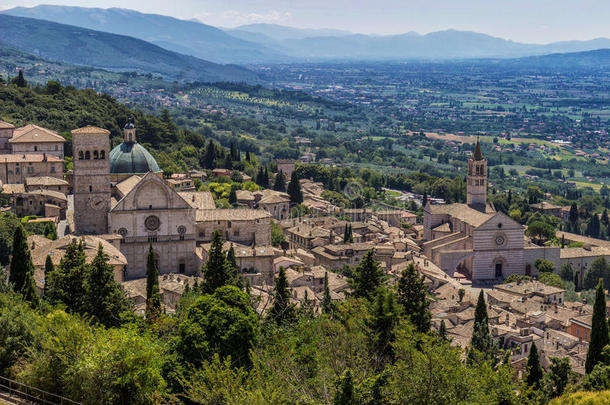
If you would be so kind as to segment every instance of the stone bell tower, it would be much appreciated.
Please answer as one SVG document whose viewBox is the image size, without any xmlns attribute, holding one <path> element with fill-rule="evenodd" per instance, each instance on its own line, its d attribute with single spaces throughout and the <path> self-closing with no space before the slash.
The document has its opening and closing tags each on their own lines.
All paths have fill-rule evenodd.
<svg viewBox="0 0 610 405">
<path fill-rule="evenodd" d="M 467 190 L 467 205 L 472 208 L 485 213 L 486 206 L 487 186 L 487 162 L 482 153 L 478 137 L 472 157 L 468 161 Z"/>
<path fill-rule="evenodd" d="M 75 234 L 108 234 L 108 213 L 110 209 L 111 192 L 109 159 L 110 145 L 109 137 L 110 132 L 104 129 L 91 126 L 72 130 L 73 158 L 74 173 L 73 178 Z"/>
</svg>

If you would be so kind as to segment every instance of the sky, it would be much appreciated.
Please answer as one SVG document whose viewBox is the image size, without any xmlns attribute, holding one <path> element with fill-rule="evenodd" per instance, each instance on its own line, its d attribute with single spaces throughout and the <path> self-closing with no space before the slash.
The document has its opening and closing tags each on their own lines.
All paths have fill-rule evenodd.
<svg viewBox="0 0 610 405">
<path fill-rule="evenodd" d="M 231 27 L 253 23 L 271 23 L 303 28 L 331 28 L 360 33 L 386 35 L 415 31 L 423 34 L 439 30 L 452 29 L 474 31 L 520 42 L 539 43 L 567 40 L 585 40 L 600 37 L 610 37 L 610 0 L 172 0 L 51 0 L 44 2 L 33 0 L 0 0 L 0 10 L 20 6 L 33 6 L 39 4 L 51 4 L 106 8 L 113 7 L 129 8 L 143 12 L 168 15 L 183 19 L 196 19 L 207 24 L 222 27 Z"/>
</svg>

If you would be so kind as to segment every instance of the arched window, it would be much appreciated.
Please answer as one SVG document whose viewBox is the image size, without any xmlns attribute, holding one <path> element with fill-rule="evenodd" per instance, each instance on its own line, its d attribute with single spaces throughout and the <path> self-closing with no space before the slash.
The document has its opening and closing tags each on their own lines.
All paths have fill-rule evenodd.
<svg viewBox="0 0 610 405">
<path fill-rule="evenodd" d="M 90 151 L 86 151 L 85 154 L 85 160 L 90 160 Z"/>
<path fill-rule="evenodd" d="M 100 159 L 99 158 L 99 153 L 96 149 L 93 153 L 93 156 L 94 160 Z"/>
<path fill-rule="evenodd" d="M 104 160 L 105 158 L 105 151 L 103 150 L 101 151 L 100 152 L 100 159 Z"/>
<path fill-rule="evenodd" d="M 38 151 L 38 146 L 35 145 L 34 147 L 34 151 Z"/>
<path fill-rule="evenodd" d="M 83 160 L 84 157 L 83 152 L 84 151 L 79 151 L 79 160 Z"/>
</svg>

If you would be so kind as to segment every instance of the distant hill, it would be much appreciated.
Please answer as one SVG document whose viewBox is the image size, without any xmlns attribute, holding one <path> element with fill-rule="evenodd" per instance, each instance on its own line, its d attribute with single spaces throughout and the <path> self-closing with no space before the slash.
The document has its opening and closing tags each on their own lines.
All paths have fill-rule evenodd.
<svg viewBox="0 0 610 405">
<path fill-rule="evenodd" d="M 116 8 L 105 9 L 47 5 L 42 5 L 30 8 L 18 7 L 1 12 L 8 15 L 41 19 L 106 32 L 134 37 L 155 44 L 164 48 L 218 63 L 252 63 L 273 60 L 282 60 L 283 56 L 275 50 L 269 49 L 263 45 L 234 37 L 217 28 L 199 22 L 182 20 L 167 16 L 152 14 L 146 14 L 131 10 Z"/>
<path fill-rule="evenodd" d="M 606 71 L 610 70 L 610 49 L 599 49 L 590 51 L 565 53 L 558 53 L 538 56 L 534 56 L 508 60 L 500 62 L 510 66 L 529 67 L 543 67 L 557 69 L 585 69 L 602 70 Z"/>
<path fill-rule="evenodd" d="M 251 24 L 223 30 L 194 21 L 187 21 L 160 15 L 140 13 L 136 11 L 116 8 L 105 9 L 59 6 L 38 6 L 30 8 L 19 7 L 1 12 L 5 14 L 43 19 L 143 39 L 170 50 L 221 63 L 265 63 L 339 60 L 432 60 L 495 58 L 511 58 L 567 52 L 579 52 L 610 47 L 610 39 L 600 38 L 587 41 L 564 41 L 544 45 L 520 43 L 475 32 L 449 30 L 434 32 L 423 35 L 413 32 L 386 36 L 356 34 L 334 29 L 303 29 L 271 24 Z"/>
<path fill-rule="evenodd" d="M 49 60 L 119 71 L 134 71 L 155 73 L 170 79 L 213 82 L 218 81 L 256 81 L 256 74 L 242 67 L 221 65 L 167 50 L 155 45 L 138 39 L 35 19 L 9 16 L 0 14 L 0 42 L 13 47 Z"/>
</svg>

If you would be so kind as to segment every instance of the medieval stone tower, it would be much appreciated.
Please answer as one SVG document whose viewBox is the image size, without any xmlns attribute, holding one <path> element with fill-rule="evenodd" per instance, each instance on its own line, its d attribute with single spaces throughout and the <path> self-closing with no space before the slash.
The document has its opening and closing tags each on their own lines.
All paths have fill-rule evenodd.
<svg viewBox="0 0 610 405">
<path fill-rule="evenodd" d="M 103 234 L 108 233 L 108 214 L 110 207 L 111 190 L 109 157 L 110 145 L 109 137 L 110 132 L 104 129 L 90 126 L 72 130 L 74 180 L 73 181 L 75 234 Z"/>
<path fill-rule="evenodd" d="M 472 156 L 468 161 L 467 190 L 467 205 L 472 208 L 485 213 L 486 206 L 487 184 L 487 161 L 483 156 L 478 139 Z"/>
</svg>

